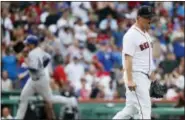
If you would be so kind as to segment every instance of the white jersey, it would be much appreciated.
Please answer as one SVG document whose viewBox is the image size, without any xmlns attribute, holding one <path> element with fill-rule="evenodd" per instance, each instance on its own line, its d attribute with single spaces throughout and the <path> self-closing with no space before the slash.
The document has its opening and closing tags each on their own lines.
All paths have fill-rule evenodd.
<svg viewBox="0 0 185 120">
<path fill-rule="evenodd" d="M 146 31 L 145 33 L 138 28 L 137 26 L 133 25 L 127 32 L 124 36 L 123 39 L 123 57 L 123 61 L 125 60 L 124 58 L 124 54 L 127 54 L 132 56 L 133 57 L 132 62 L 132 70 L 134 71 L 138 71 L 143 72 L 147 74 L 151 74 L 151 73 L 154 68 L 152 53 L 152 41 L 149 34 Z"/>
<path fill-rule="evenodd" d="M 34 49 L 29 53 L 28 58 L 28 67 L 34 69 L 35 69 L 38 71 L 34 73 L 32 72 L 30 72 L 30 75 L 33 80 L 35 80 L 39 79 L 43 77 L 46 77 L 47 76 L 46 71 L 44 67 L 43 63 L 46 58 L 49 58 L 50 60 L 51 56 L 39 47 L 38 47 Z"/>
</svg>

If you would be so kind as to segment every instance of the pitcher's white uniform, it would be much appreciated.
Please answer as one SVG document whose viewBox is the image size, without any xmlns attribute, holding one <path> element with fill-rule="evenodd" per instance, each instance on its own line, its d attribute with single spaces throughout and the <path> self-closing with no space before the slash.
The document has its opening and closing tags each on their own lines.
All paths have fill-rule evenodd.
<svg viewBox="0 0 185 120">
<path fill-rule="evenodd" d="M 30 72 L 30 77 L 31 77 L 27 82 L 21 93 L 20 100 L 20 105 L 17 114 L 16 119 L 23 119 L 25 115 L 26 109 L 27 111 L 28 101 L 29 97 L 36 93 L 40 94 L 43 98 L 45 100 L 50 101 L 53 103 L 70 104 L 76 104 L 74 98 L 68 98 L 58 95 L 52 95 L 52 92 L 50 86 L 50 80 L 49 82 L 50 77 L 48 72 L 45 67 L 44 69 L 43 62 L 43 60 L 46 58 L 50 58 L 50 55 L 44 51 L 39 47 L 37 47 L 31 51 L 30 52 L 28 56 L 28 61 L 27 63 L 29 68 L 32 68 L 37 70 L 38 71 L 34 73 Z"/>
<path fill-rule="evenodd" d="M 151 82 L 148 77 L 147 75 L 150 75 L 154 67 L 153 65 L 152 50 L 152 42 L 150 37 L 148 33 L 146 31 L 145 33 L 139 29 L 139 28 L 134 25 L 133 25 L 124 36 L 123 41 L 123 58 L 124 60 L 124 55 L 127 54 L 133 57 L 132 62 L 132 70 L 133 70 L 132 74 L 133 80 L 136 84 L 136 91 L 131 91 L 129 90 L 127 84 L 126 87 L 126 105 L 124 109 L 116 114 L 113 118 L 114 119 L 129 119 L 130 117 L 138 119 L 151 119 L 151 101 L 149 91 Z M 125 73 L 124 71 L 124 80 L 127 81 L 126 71 Z"/>
</svg>

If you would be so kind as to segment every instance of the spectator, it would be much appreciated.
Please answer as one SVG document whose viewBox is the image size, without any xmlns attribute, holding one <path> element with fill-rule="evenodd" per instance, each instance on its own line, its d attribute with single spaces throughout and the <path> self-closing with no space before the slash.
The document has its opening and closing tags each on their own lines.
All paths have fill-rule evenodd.
<svg viewBox="0 0 185 120">
<path fill-rule="evenodd" d="M 117 17 L 117 11 L 116 13 L 114 3 L 110 2 L 96 2 L 96 4 L 97 10 L 95 7 L 96 14 L 98 15 L 99 21 L 98 23 L 101 23 L 99 22 L 106 18 L 108 14 L 112 14 L 113 17 Z"/>
<path fill-rule="evenodd" d="M 118 22 L 118 30 L 117 31 L 113 31 L 113 34 L 112 32 L 114 39 L 114 43 L 117 47 L 122 48 L 123 38 L 125 31 L 125 27 L 126 27 L 123 21 L 122 20 L 119 24 Z"/>
<path fill-rule="evenodd" d="M 159 40 L 154 38 L 153 43 L 153 53 L 154 63 L 157 67 L 162 60 L 164 56 L 163 55 L 162 49 L 160 43 L 160 41 Z"/>
<path fill-rule="evenodd" d="M 101 43 L 101 50 L 97 52 L 96 57 L 97 55 L 98 60 L 101 62 L 104 67 L 105 71 L 110 72 L 110 71 L 113 67 L 114 62 L 113 59 L 112 53 L 110 48 L 107 42 L 103 41 Z"/>
<path fill-rule="evenodd" d="M 65 71 L 70 82 L 75 89 L 75 91 L 79 89 L 80 85 L 80 80 L 83 76 L 85 72 L 84 69 L 83 65 L 80 63 L 81 56 L 79 55 L 75 55 L 74 54 L 73 59 L 65 68 Z"/>
<path fill-rule="evenodd" d="M 3 71 L 2 74 L 1 82 L 2 84 L 2 90 L 7 91 L 11 91 L 13 89 L 12 80 L 11 81 L 8 77 L 8 75 L 7 71 Z"/>
<path fill-rule="evenodd" d="M 51 3 L 53 4 L 52 6 L 50 2 L 50 7 L 51 5 L 49 12 L 49 14 L 46 18 L 46 20 L 44 24 L 48 27 L 49 26 L 53 24 L 55 24 L 56 26 L 56 24 L 60 17 L 61 16 L 57 14 L 57 9 L 55 8 L 55 4 L 57 3 Z"/>
<path fill-rule="evenodd" d="M 40 16 L 40 21 L 43 25 L 46 21 L 46 17 L 47 18 L 49 14 L 50 6 L 49 4 L 45 4 L 43 7 L 43 11 Z"/>
<path fill-rule="evenodd" d="M 71 2 L 72 15 L 77 17 L 81 19 L 83 23 L 85 23 L 89 20 L 88 16 L 88 12 L 91 10 L 91 6 L 90 2 L 78 2 L 74 1 L 76 2 Z"/>
<path fill-rule="evenodd" d="M 108 14 L 106 18 L 107 19 L 102 20 L 100 23 L 99 28 L 102 30 L 109 30 L 116 31 L 118 28 L 117 21 L 114 19 L 113 18 L 111 14 Z"/>
<path fill-rule="evenodd" d="M 97 82 L 98 82 L 99 87 L 100 91 L 100 94 L 97 96 L 101 97 L 100 96 L 104 98 L 105 99 L 112 99 L 114 94 L 114 89 L 115 91 L 114 86 L 110 85 L 112 84 L 111 81 L 110 74 L 106 74 L 105 72 L 103 73 L 102 73 L 97 76 L 98 78 Z"/>
<path fill-rule="evenodd" d="M 173 49 L 174 47 L 173 51 L 175 55 L 177 58 L 178 59 L 179 59 L 185 56 L 184 49 L 185 49 L 184 44 L 184 42 L 182 38 L 180 41 L 174 41 L 173 44 Z"/>
<path fill-rule="evenodd" d="M 62 43 L 65 47 L 66 48 L 70 45 L 72 44 L 74 38 L 73 37 L 72 31 L 71 30 L 68 26 L 64 26 L 63 28 L 59 30 L 59 37 Z"/>
<path fill-rule="evenodd" d="M 4 32 L 4 36 L 3 41 L 7 44 L 5 45 L 9 45 L 11 42 L 11 36 L 12 38 L 11 33 L 13 30 L 14 29 L 12 21 L 10 17 L 9 9 L 7 8 L 3 8 L 2 11 L 2 16 L 1 20 L 2 20 L 1 24 L 3 29 L 2 29 Z"/>
<path fill-rule="evenodd" d="M 112 53 L 113 65 L 114 69 L 116 67 L 122 67 L 122 49 L 117 47 L 118 46 L 114 46 L 113 44 L 112 48 L 113 46 L 112 50 L 113 48 Z"/>
<path fill-rule="evenodd" d="M 94 83 L 92 87 L 92 91 L 90 97 L 90 98 L 94 99 L 99 98 L 104 98 L 105 94 L 104 91 L 104 87 L 97 83 L 97 82 L 95 83 Z"/>
<path fill-rule="evenodd" d="M 96 98 L 99 99 L 104 99 L 105 97 L 105 89 L 103 85 L 98 85 L 99 92 L 98 93 Z"/>
<path fill-rule="evenodd" d="M 74 34 L 75 38 L 76 39 L 82 42 L 86 42 L 87 38 L 88 28 L 86 24 L 84 24 L 82 20 L 80 19 L 82 18 L 78 18 L 75 25 L 74 26 L 74 30 L 75 36 Z"/>
<path fill-rule="evenodd" d="M 51 32 L 55 32 L 55 29 L 54 31 L 50 30 L 52 31 L 48 31 L 47 30 L 46 35 L 44 42 L 42 44 L 43 49 L 45 49 L 49 54 L 50 52 L 50 55 L 54 56 L 58 50 L 59 54 L 60 53 L 61 56 L 62 54 L 62 46 L 60 40 Z"/>
<path fill-rule="evenodd" d="M 59 86 L 61 89 L 63 86 L 67 81 L 67 76 L 64 70 L 64 67 L 60 64 L 59 64 L 54 68 L 53 77 L 55 81 Z"/>
<path fill-rule="evenodd" d="M 183 74 L 181 74 L 179 73 L 179 70 L 178 70 L 179 68 L 177 68 L 177 70 L 176 70 L 172 73 L 174 77 L 174 84 L 180 89 L 182 90 L 184 88 L 184 77 Z M 178 70 L 178 71 L 177 70 Z"/>
<path fill-rule="evenodd" d="M 104 68 L 100 61 L 98 60 L 97 56 L 93 56 L 92 64 L 94 65 L 97 71 L 97 73 L 104 71 Z"/>
<path fill-rule="evenodd" d="M 90 85 L 92 88 L 92 86 L 96 81 L 97 83 L 97 78 L 98 80 L 96 73 L 97 72 L 95 66 L 92 64 L 91 63 L 87 69 L 86 67 L 84 78 L 86 81 L 89 87 Z"/>
<path fill-rule="evenodd" d="M 89 12 L 88 17 L 89 15 L 89 21 L 85 23 L 90 27 L 92 25 L 93 25 L 97 28 L 98 25 L 97 20 L 98 20 L 96 14 L 93 12 Z"/>
<path fill-rule="evenodd" d="M 113 72 L 113 78 L 112 79 L 116 81 L 117 85 L 117 86 L 116 89 L 117 87 L 118 96 L 122 98 L 125 98 L 125 94 L 126 90 L 125 85 L 123 78 L 123 68 L 121 67 L 119 68 L 115 68 Z"/>
<path fill-rule="evenodd" d="M 163 69 L 163 74 L 169 73 L 173 71 L 178 65 L 178 61 L 176 59 L 174 54 L 172 53 L 168 53 L 166 59 L 167 60 L 162 61 L 159 66 Z"/>
<path fill-rule="evenodd" d="M 86 47 L 84 43 L 80 42 L 82 43 L 79 43 L 79 50 L 81 51 L 79 51 L 82 56 L 84 60 L 84 62 L 89 63 L 91 63 L 93 55 Z"/>
<path fill-rule="evenodd" d="M 89 25 L 89 30 L 87 36 L 87 40 L 86 45 L 87 43 L 87 49 L 92 53 L 96 52 L 96 48 L 97 50 L 96 46 L 97 38 L 98 34 L 97 27 L 95 22 L 90 22 Z"/>
<path fill-rule="evenodd" d="M 185 103 L 184 100 L 185 102 L 184 91 L 185 90 L 181 90 L 179 93 L 178 97 L 178 101 L 176 105 L 175 106 L 176 108 L 183 107 L 184 107 Z"/>
<path fill-rule="evenodd" d="M 15 55 L 13 54 L 12 50 L 9 49 L 11 48 L 7 48 L 6 50 L 6 54 L 2 59 L 2 70 L 3 70 L 7 71 L 10 79 L 14 82 L 17 78 L 17 60 Z"/>
<path fill-rule="evenodd" d="M 20 41 L 23 41 L 25 39 L 25 35 L 24 28 L 21 26 L 17 26 L 13 31 L 13 39 L 15 42 L 16 43 Z M 33 27 L 28 28 L 28 32 L 30 33 L 34 33 L 33 34 L 37 32 L 34 27 L 36 26 L 31 26 Z"/>
<path fill-rule="evenodd" d="M 76 55 L 79 55 L 80 54 L 79 45 L 80 42 L 78 40 L 74 40 L 72 45 L 70 45 L 67 49 L 67 54 L 70 55 L 70 58 L 73 59 L 72 57 Z"/>
<path fill-rule="evenodd" d="M 2 110 L 2 119 L 1 117 L 2 120 L 13 119 L 13 118 L 10 113 L 10 111 L 8 107 L 4 107 Z"/>
<path fill-rule="evenodd" d="M 73 27 L 74 25 L 74 18 L 73 20 L 70 16 L 69 17 L 70 13 L 69 9 L 65 9 L 67 10 L 64 10 L 62 15 L 58 21 L 57 22 L 57 27 L 59 30 L 65 27 Z"/>
<path fill-rule="evenodd" d="M 88 86 L 87 82 L 85 78 L 81 78 L 81 86 L 79 90 L 79 99 L 85 100 L 89 99 L 89 98 L 91 91 L 91 86 Z"/>
<path fill-rule="evenodd" d="M 52 60 L 53 65 L 53 69 L 54 68 L 60 64 L 63 64 L 64 62 L 64 58 L 66 58 L 62 56 L 60 52 L 61 51 L 56 51 L 56 53 L 53 57 L 53 62 Z"/>
<path fill-rule="evenodd" d="M 86 44 L 87 45 L 87 49 L 92 53 L 94 54 L 97 50 L 96 41 L 97 43 L 97 37 L 94 33 L 94 35 L 90 35 L 88 36 L 88 40 Z"/>
<path fill-rule="evenodd" d="M 172 100 L 176 101 L 178 96 L 178 92 L 176 87 L 172 86 L 174 87 L 169 88 L 166 94 L 165 98 L 168 100 Z"/>
</svg>

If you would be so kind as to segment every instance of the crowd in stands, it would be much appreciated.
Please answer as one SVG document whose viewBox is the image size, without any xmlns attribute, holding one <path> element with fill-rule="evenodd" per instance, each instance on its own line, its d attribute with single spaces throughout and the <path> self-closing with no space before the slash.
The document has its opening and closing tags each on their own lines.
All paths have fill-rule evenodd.
<svg viewBox="0 0 185 120">
<path fill-rule="evenodd" d="M 21 46 L 22 41 L 29 35 L 36 35 L 40 40 L 40 46 L 52 56 L 52 61 L 49 67 L 49 72 L 51 76 L 51 87 L 53 91 L 69 91 L 75 94 L 78 98 L 82 100 L 99 98 L 111 100 L 114 99 L 125 99 L 125 90 L 123 78 L 123 70 L 124 64 L 122 60 L 122 50 L 123 36 L 135 21 L 137 14 L 137 8 L 141 5 L 151 5 L 154 9 L 156 15 L 151 25 L 150 33 L 153 41 L 153 51 L 155 70 L 153 73 L 152 79 L 157 79 L 163 84 L 167 85 L 168 89 L 165 99 L 172 100 L 184 99 L 184 28 L 185 24 L 184 15 L 185 2 L 46 2 L 20 2 L 2 2 L 1 23 L 1 59 L 2 71 L 1 75 L 2 91 L 12 91 L 16 89 L 22 89 L 29 78 L 29 73 L 26 66 L 24 54 L 21 52 L 17 52 Z M 18 44 L 21 44 L 18 48 L 13 47 Z"/>
</svg>

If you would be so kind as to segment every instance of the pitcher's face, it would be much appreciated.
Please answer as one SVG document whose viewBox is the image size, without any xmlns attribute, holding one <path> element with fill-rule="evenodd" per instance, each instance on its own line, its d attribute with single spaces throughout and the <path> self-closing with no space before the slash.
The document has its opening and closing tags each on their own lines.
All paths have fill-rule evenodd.
<svg viewBox="0 0 185 120">
<path fill-rule="evenodd" d="M 139 15 L 138 19 L 137 19 L 140 25 L 144 30 L 148 31 L 150 28 L 151 18 L 147 18 L 141 17 Z"/>
<path fill-rule="evenodd" d="M 145 30 L 149 30 L 150 28 L 151 18 L 145 18 L 141 17 L 142 25 Z"/>
</svg>

